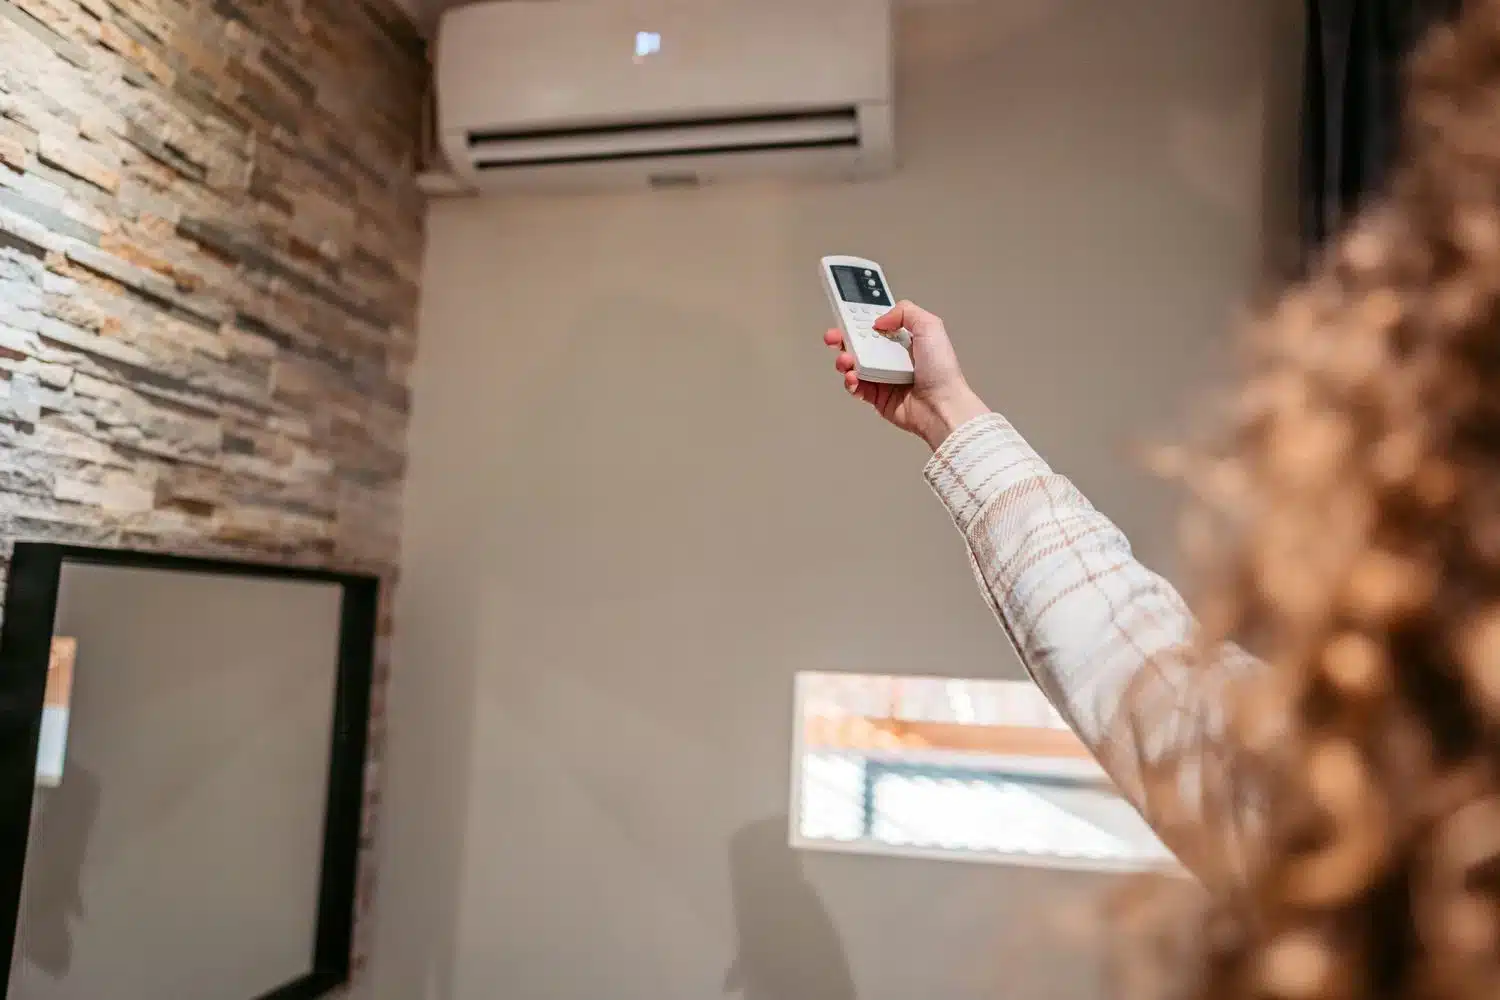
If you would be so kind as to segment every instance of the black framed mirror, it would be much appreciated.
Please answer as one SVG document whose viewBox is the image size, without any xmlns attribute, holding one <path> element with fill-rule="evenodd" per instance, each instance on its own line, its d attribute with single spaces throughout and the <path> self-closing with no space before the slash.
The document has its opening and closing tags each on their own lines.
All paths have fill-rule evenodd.
<svg viewBox="0 0 1500 1000">
<path fill-rule="evenodd" d="M 17 543 L 10 563 L 0 641 L 0 935 L 8 962 L 0 1000 L 159 1000 L 301 1000 L 321 995 L 349 981 L 379 584 L 374 577 L 307 569 L 36 543 Z"/>
</svg>

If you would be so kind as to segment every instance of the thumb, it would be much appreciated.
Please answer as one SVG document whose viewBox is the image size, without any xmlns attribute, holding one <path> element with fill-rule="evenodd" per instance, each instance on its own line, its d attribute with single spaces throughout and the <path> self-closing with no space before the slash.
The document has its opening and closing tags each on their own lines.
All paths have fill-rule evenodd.
<svg viewBox="0 0 1500 1000">
<path fill-rule="evenodd" d="M 903 328 L 910 332 L 915 339 L 936 333 L 942 329 L 942 322 L 938 317 L 908 300 L 903 300 L 895 305 L 892 309 L 873 324 L 875 329 L 887 333 L 892 333 Z"/>
</svg>

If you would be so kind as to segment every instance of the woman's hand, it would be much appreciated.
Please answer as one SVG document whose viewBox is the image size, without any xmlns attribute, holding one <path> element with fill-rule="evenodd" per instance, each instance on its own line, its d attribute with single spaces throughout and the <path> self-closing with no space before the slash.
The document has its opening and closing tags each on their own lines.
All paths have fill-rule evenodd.
<svg viewBox="0 0 1500 1000">
<path fill-rule="evenodd" d="M 890 336 L 905 328 L 910 336 L 915 375 L 912 385 L 900 386 L 861 382 L 855 371 L 855 358 L 843 349 L 843 334 L 835 329 L 825 333 L 825 343 L 839 352 L 835 364 L 849 393 L 873 406 L 889 423 L 923 439 L 934 451 L 958 426 L 989 411 L 967 385 L 942 320 L 909 301 L 902 301 L 874 324 L 876 329 Z"/>
</svg>

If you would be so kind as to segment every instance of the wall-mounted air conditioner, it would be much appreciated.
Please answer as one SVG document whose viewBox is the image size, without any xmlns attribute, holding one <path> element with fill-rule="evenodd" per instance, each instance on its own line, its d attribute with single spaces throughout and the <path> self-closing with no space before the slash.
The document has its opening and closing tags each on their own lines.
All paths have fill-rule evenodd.
<svg viewBox="0 0 1500 1000">
<path fill-rule="evenodd" d="M 693 184 L 735 176 L 788 175 L 859 178 L 884 173 L 894 166 L 892 0 L 504 0 L 453 9 L 440 22 L 436 63 L 439 139 L 452 171 L 478 190 L 570 189 Z"/>
</svg>

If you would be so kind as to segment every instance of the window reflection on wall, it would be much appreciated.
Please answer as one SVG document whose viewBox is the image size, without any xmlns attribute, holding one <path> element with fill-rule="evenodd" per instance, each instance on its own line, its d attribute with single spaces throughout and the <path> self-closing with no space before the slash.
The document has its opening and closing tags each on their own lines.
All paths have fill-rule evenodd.
<svg viewBox="0 0 1500 1000">
<path fill-rule="evenodd" d="M 798 675 L 791 837 L 794 847 L 1107 870 L 1170 867 L 1173 859 L 1131 807 L 1119 797 L 1102 770 L 1041 693 L 1031 682 L 809 673 Z"/>
</svg>

